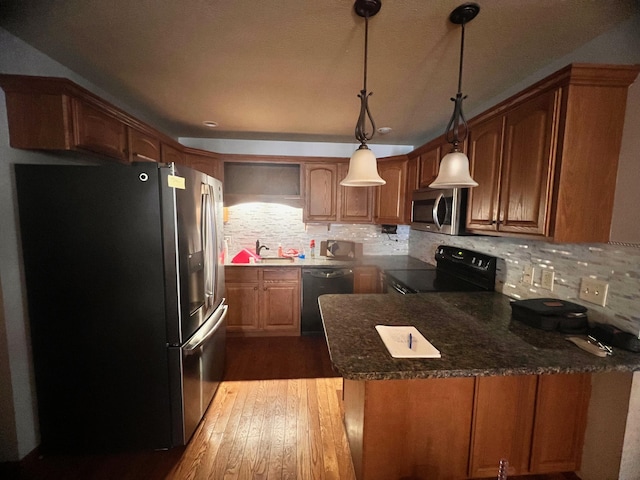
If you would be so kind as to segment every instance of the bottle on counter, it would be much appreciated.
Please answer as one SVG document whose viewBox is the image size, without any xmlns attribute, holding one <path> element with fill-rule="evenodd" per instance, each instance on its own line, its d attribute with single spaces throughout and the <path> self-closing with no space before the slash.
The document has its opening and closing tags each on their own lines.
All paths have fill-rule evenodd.
<svg viewBox="0 0 640 480">
<path fill-rule="evenodd" d="M 315 240 L 312 239 L 310 243 L 310 257 L 313 258 L 315 257 Z"/>
<path fill-rule="evenodd" d="M 282 258 L 284 256 L 283 253 L 283 249 L 281 243 L 278 247 L 277 254 L 278 257 Z"/>
</svg>

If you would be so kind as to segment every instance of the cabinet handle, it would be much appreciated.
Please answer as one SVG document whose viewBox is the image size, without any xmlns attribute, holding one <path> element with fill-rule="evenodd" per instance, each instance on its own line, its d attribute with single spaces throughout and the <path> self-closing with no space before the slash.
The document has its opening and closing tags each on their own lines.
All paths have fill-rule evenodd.
<svg viewBox="0 0 640 480">
<path fill-rule="evenodd" d="M 255 285 L 254 290 L 258 290 L 258 287 L 256 286 Z"/>
</svg>

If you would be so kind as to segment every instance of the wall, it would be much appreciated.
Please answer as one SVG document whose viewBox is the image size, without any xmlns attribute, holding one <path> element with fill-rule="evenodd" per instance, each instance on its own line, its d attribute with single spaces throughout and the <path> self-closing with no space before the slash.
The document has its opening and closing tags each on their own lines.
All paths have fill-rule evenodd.
<svg viewBox="0 0 640 480">
<path fill-rule="evenodd" d="M 305 225 L 302 220 L 302 209 L 278 204 L 262 203 L 247 203 L 231 206 L 228 210 L 228 221 L 225 225 L 224 231 L 229 243 L 229 252 L 231 257 L 245 247 L 254 252 L 256 239 L 270 248 L 267 255 L 276 255 L 278 246 L 281 244 L 284 250 L 291 248 L 299 250 L 305 249 L 305 254 L 309 253 L 310 239 L 316 240 L 316 254 L 319 254 L 320 241 L 328 239 L 350 240 L 362 243 L 364 255 L 407 255 L 409 248 L 409 226 L 399 226 L 397 234 L 390 235 L 382 234 L 380 225 Z"/>
</svg>

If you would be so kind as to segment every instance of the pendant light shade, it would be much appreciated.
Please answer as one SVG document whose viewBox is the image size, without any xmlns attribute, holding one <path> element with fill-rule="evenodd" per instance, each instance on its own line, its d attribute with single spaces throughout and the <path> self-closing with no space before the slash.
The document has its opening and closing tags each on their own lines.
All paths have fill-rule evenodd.
<svg viewBox="0 0 640 480">
<path fill-rule="evenodd" d="M 435 181 L 429 185 L 429 187 L 442 189 L 474 187 L 479 185 L 470 175 L 469 168 L 469 159 L 464 153 L 457 151 L 446 154 L 441 161 L 438 175 Z"/>
<path fill-rule="evenodd" d="M 479 184 L 474 181 L 470 174 L 468 157 L 459 150 L 459 143 L 464 142 L 467 135 L 467 123 L 462 110 L 462 103 L 465 97 L 461 91 L 462 71 L 463 61 L 465 24 L 473 19 L 479 12 L 479 6 L 474 3 L 466 3 L 454 9 L 449 18 L 452 23 L 461 25 L 462 29 L 459 67 L 458 90 L 456 97 L 451 99 L 454 103 L 454 112 L 447 126 L 445 133 L 447 140 L 452 146 L 452 151 L 441 160 L 439 171 L 436 180 L 428 187 L 442 189 L 475 187 Z M 462 134 L 460 132 L 462 126 Z"/>
<path fill-rule="evenodd" d="M 368 99 L 372 92 L 367 93 L 366 83 L 367 79 L 368 28 L 369 17 L 374 16 L 380 9 L 382 0 L 356 0 L 354 7 L 356 14 L 365 18 L 364 78 L 363 87 L 358 96 L 361 101 L 361 109 L 355 129 L 355 137 L 360 142 L 360 146 L 351 157 L 347 176 L 339 183 L 343 186 L 352 187 L 362 187 L 383 185 L 387 182 L 378 175 L 376 157 L 367 145 L 367 141 L 371 140 L 375 132 L 375 125 L 368 106 Z M 368 117 L 372 128 L 371 134 L 367 134 L 365 128 L 365 122 Z"/>
<path fill-rule="evenodd" d="M 376 158 L 372 151 L 365 145 L 361 145 L 354 153 L 351 157 L 347 176 L 339 183 L 343 186 L 356 187 L 383 185 L 387 182 L 378 175 Z"/>
</svg>

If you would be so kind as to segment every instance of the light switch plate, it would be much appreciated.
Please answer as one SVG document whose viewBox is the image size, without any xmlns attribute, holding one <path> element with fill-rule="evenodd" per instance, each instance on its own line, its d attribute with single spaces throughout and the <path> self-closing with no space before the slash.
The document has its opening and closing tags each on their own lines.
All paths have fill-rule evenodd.
<svg viewBox="0 0 640 480">
<path fill-rule="evenodd" d="M 534 276 L 535 272 L 535 268 L 530 264 L 524 266 L 523 270 L 522 283 L 523 283 L 527 285 L 532 285 L 533 283 Z"/>
<path fill-rule="evenodd" d="M 553 291 L 555 272 L 552 270 L 546 270 L 546 269 L 542 271 L 541 282 L 541 287 L 551 291 Z"/>
<path fill-rule="evenodd" d="M 604 281 L 595 279 L 588 277 L 583 277 L 581 283 L 579 297 L 584 300 L 601 306 L 605 306 L 608 292 L 608 284 Z"/>
</svg>

